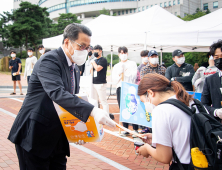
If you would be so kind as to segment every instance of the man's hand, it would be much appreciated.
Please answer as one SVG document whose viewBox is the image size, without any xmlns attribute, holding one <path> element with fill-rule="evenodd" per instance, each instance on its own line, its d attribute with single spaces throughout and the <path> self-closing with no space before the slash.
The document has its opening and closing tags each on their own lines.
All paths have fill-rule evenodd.
<svg viewBox="0 0 222 170">
<path fill-rule="evenodd" d="M 207 69 L 204 67 L 200 67 L 199 69 L 198 67 L 197 73 L 200 74 L 200 72 L 205 71 Z"/>
<path fill-rule="evenodd" d="M 146 138 L 141 140 L 143 140 L 143 142 L 150 144 L 152 144 L 152 133 L 145 133 L 147 134 L 142 134 L 140 135 Z"/>
<path fill-rule="evenodd" d="M 19 72 L 16 72 L 16 75 L 19 75 Z"/>
<path fill-rule="evenodd" d="M 138 148 L 136 152 L 139 154 L 137 155 L 142 155 L 144 157 L 148 158 L 150 156 L 148 152 L 147 147 L 152 147 L 150 145 L 146 144 L 144 144 L 144 145 L 139 148 Z"/>
<path fill-rule="evenodd" d="M 222 109 L 216 109 L 216 114 L 221 120 L 222 118 Z"/>
<path fill-rule="evenodd" d="M 12 69 L 13 67 L 14 66 L 9 66 L 9 69 Z"/>
<path fill-rule="evenodd" d="M 109 114 L 110 113 L 108 113 L 103 110 L 96 107 L 94 107 L 91 113 L 91 116 L 94 117 L 95 120 L 100 124 L 102 124 L 107 125 L 111 127 L 115 127 L 116 126 L 113 120 L 111 118 L 110 120 Z"/>
<path fill-rule="evenodd" d="M 80 141 L 74 143 L 77 145 L 85 145 L 83 144 L 87 143 L 82 140 L 78 140 Z"/>
</svg>

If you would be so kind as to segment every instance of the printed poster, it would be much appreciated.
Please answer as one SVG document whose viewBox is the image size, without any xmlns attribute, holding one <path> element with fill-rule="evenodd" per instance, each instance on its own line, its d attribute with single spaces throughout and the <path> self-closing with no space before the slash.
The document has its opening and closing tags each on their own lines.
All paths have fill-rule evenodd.
<svg viewBox="0 0 222 170">
<path fill-rule="evenodd" d="M 152 114 L 145 111 L 145 107 L 144 103 L 140 101 L 140 97 L 137 94 L 138 89 L 138 85 L 125 82 L 122 82 L 121 88 L 120 105 L 120 121 L 129 123 L 136 124 L 148 127 L 152 127 Z"/>
</svg>

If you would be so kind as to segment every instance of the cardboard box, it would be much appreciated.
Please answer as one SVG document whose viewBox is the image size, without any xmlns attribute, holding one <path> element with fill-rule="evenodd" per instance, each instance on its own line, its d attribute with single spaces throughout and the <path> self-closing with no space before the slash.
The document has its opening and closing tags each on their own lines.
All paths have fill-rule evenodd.
<svg viewBox="0 0 222 170">
<path fill-rule="evenodd" d="M 103 126 L 97 122 L 96 122 L 92 116 L 89 116 L 89 117 L 86 123 L 83 122 L 74 116 L 66 110 L 54 102 L 54 105 L 57 112 L 62 125 L 65 132 L 67 138 L 70 143 L 79 142 L 77 141 L 82 140 L 85 142 L 97 142 L 101 141 L 104 135 Z M 85 96 L 78 96 L 81 98 L 87 101 L 87 97 Z"/>
</svg>

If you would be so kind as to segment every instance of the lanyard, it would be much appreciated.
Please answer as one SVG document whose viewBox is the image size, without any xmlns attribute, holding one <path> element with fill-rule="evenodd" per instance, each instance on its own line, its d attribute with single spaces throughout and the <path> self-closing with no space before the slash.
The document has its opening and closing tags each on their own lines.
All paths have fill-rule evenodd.
<svg viewBox="0 0 222 170">
<path fill-rule="evenodd" d="M 101 58 L 97 60 L 96 64 L 98 65 L 98 63 Z"/>
</svg>

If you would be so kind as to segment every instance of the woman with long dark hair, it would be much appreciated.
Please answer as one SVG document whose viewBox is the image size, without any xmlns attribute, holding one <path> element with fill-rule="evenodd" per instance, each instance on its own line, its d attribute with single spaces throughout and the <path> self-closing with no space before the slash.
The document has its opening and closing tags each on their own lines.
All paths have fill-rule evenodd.
<svg viewBox="0 0 222 170">
<path fill-rule="evenodd" d="M 178 108 L 170 104 L 160 104 L 169 99 L 176 99 L 182 102 L 191 108 L 191 106 L 194 102 L 192 96 L 188 94 L 184 88 L 179 82 L 175 81 L 170 82 L 167 78 L 159 74 L 148 73 L 141 81 L 138 88 L 138 94 L 142 102 L 144 102 L 146 110 L 147 111 L 152 113 L 152 126 L 153 134 L 145 134 L 148 138 L 145 142 L 149 143 L 151 140 L 153 147 L 148 144 L 146 144 L 138 149 L 137 152 L 141 155 L 145 157 L 151 156 L 158 161 L 163 163 L 168 164 L 172 161 L 173 155 L 172 147 L 173 148 L 177 156 L 185 169 L 187 169 L 191 159 L 190 154 L 190 128 L 191 120 L 190 116 Z M 169 169 L 178 169 L 177 163 L 173 161 Z M 197 114 L 199 112 L 195 106 Z"/>
</svg>

